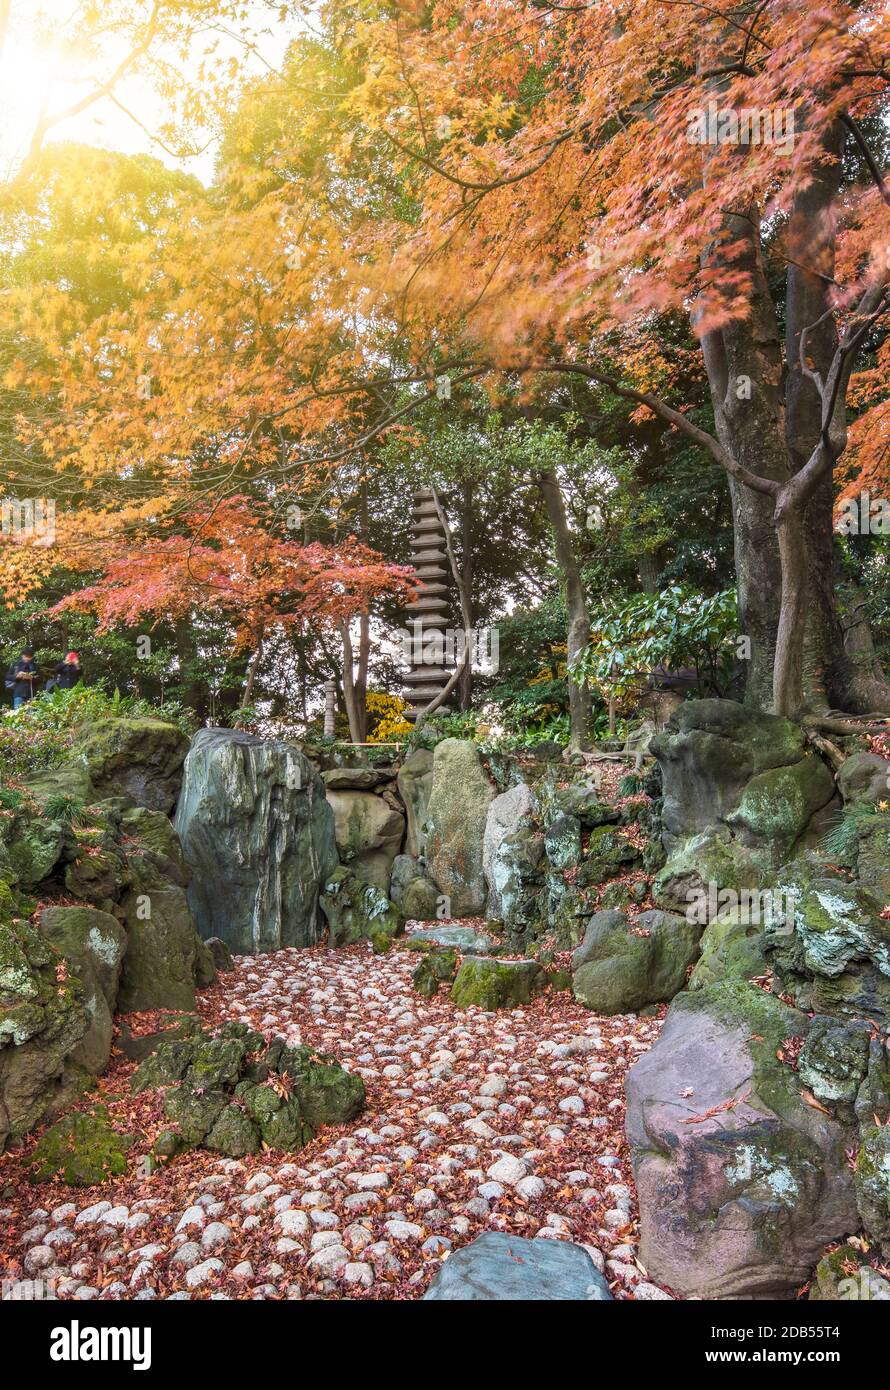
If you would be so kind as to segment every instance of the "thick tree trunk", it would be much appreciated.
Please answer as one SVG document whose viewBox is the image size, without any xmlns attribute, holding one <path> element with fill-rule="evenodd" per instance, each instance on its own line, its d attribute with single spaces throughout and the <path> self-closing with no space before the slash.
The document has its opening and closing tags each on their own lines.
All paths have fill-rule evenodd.
<svg viewBox="0 0 890 1390">
<path fill-rule="evenodd" d="M 726 219 L 727 242 L 735 248 L 730 266 L 751 278 L 749 317 L 704 335 L 702 345 L 718 440 L 750 472 L 784 483 L 789 475 L 788 458 L 782 434 L 782 402 L 780 392 L 782 361 L 778 321 L 763 267 L 756 208 L 747 217 L 731 216 Z M 734 549 L 741 634 L 750 638 L 751 658 L 746 676 L 745 701 L 764 709 L 771 703 L 781 592 L 781 565 L 771 498 L 729 478 L 734 528 Z M 718 263 L 725 253 L 716 251 L 713 260 Z"/>
<path fill-rule="evenodd" d="M 553 532 L 557 561 L 565 577 L 568 622 L 567 629 L 568 658 L 570 663 L 589 642 L 590 630 L 585 593 L 558 480 L 552 469 L 539 474 L 538 482 Z M 574 748 L 582 748 L 588 745 L 591 695 L 587 687 L 581 687 L 570 677 L 568 681 L 570 720 L 570 745 Z"/>
<path fill-rule="evenodd" d="M 805 518 L 792 502 L 785 511 L 780 504 L 777 508 L 777 532 L 782 574 L 781 601 L 775 653 L 772 706 L 773 712 L 794 719 L 800 717 L 803 697 L 803 673 L 806 638 L 805 627 L 808 591 L 808 565 Z"/>
</svg>

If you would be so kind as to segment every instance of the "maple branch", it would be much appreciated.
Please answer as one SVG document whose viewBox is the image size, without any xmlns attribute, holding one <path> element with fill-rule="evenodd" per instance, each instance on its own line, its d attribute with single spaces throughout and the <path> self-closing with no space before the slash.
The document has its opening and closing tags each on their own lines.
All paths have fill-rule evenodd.
<svg viewBox="0 0 890 1390">
<path fill-rule="evenodd" d="M 606 387 L 616 395 L 645 405 L 661 418 L 679 429 L 709 452 L 727 473 L 753 490 L 774 497 L 778 495 L 780 484 L 776 481 L 755 474 L 738 462 L 713 435 L 697 426 L 684 415 L 653 394 L 639 391 L 623 385 L 614 378 L 577 363 L 548 363 L 534 363 L 533 370 L 561 372 L 579 375 Z"/>
<path fill-rule="evenodd" d="M 83 112 L 102 98 L 111 94 L 122 78 L 149 50 L 158 30 L 162 5 L 162 0 L 155 0 L 143 37 L 120 62 L 109 77 L 70 105 L 51 115 L 41 112 L 33 133 L 27 158 L 24 163 L 22 172 L 27 172 L 33 165 L 43 145 L 45 138 L 49 131 L 59 124 Z"/>
<path fill-rule="evenodd" d="M 867 166 L 885 204 L 890 205 L 890 192 L 879 169 L 862 131 L 855 119 L 847 113 L 841 113 L 839 118 L 841 122 L 853 136 L 862 154 Z"/>
</svg>

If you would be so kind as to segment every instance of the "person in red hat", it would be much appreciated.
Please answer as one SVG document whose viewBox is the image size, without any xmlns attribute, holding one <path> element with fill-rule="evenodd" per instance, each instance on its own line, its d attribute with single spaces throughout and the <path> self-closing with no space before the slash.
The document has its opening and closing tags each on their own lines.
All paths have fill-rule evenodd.
<svg viewBox="0 0 890 1390">
<path fill-rule="evenodd" d="M 64 661 L 58 664 L 55 670 L 51 687 L 55 689 L 67 690 L 71 689 L 83 679 L 83 674 L 78 653 L 72 650 L 67 653 Z"/>
</svg>

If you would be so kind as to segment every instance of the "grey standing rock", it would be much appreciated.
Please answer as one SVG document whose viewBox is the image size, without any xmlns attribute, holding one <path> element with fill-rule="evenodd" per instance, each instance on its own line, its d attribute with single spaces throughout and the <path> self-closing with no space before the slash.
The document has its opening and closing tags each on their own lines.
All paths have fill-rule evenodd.
<svg viewBox="0 0 890 1390">
<path fill-rule="evenodd" d="M 433 781 L 427 809 L 428 832 L 425 852 L 428 872 L 440 889 L 450 900 L 450 915 L 458 917 L 476 915 L 484 911 L 487 893 L 483 870 L 483 839 L 489 806 L 494 799 L 495 792 L 485 773 L 477 747 L 472 741 L 447 738 L 437 744 L 433 757 Z"/>
<path fill-rule="evenodd" d="M 333 812 L 326 799 L 323 781 L 307 759 L 294 746 L 232 730 L 206 729 L 197 733 L 188 756 L 175 823 L 192 876 L 188 899 L 203 938 L 219 937 L 235 952 L 252 953 L 313 944 L 318 938 L 318 903 L 321 884 L 338 866 Z"/>
<path fill-rule="evenodd" d="M 408 757 L 398 772 L 397 787 L 405 805 L 407 821 L 405 852 L 416 859 L 424 853 L 426 839 L 425 824 L 433 777 L 433 754 L 429 749 L 418 748 Z"/>
<path fill-rule="evenodd" d="M 488 889 L 487 913 L 491 917 L 500 918 L 502 914 L 501 894 L 495 876 L 495 860 L 502 841 L 522 824 L 530 821 L 536 806 L 534 794 L 528 784 L 522 781 L 494 798 L 488 809 L 483 838 L 483 871 Z"/>
<path fill-rule="evenodd" d="M 440 1269 L 424 1296 L 426 1301 L 613 1301 L 606 1281 L 582 1246 L 564 1241 L 519 1238 L 496 1232 L 486 1232 L 450 1256 Z"/>
</svg>

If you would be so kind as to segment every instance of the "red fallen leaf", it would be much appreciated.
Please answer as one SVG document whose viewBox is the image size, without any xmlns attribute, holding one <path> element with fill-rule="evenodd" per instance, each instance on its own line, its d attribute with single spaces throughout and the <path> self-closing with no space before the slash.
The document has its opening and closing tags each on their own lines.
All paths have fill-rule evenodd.
<svg viewBox="0 0 890 1390">
<path fill-rule="evenodd" d="M 750 1094 L 750 1090 L 743 1095 L 733 1099 L 729 1099 L 697 1115 L 684 1118 L 683 1123 L 689 1124 L 700 1122 L 721 1113 L 727 1113 L 746 1100 Z"/>
</svg>

